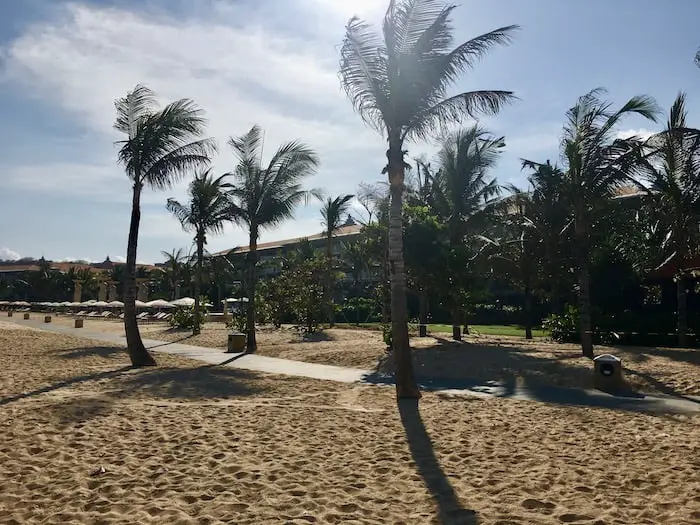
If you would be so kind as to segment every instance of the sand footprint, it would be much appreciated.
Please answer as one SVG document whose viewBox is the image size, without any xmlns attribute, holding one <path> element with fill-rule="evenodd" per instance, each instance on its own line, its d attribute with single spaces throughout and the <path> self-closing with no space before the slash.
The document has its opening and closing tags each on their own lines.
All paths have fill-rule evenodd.
<svg viewBox="0 0 700 525">
<path fill-rule="evenodd" d="M 565 523 L 588 522 L 594 519 L 592 516 L 580 514 L 571 513 L 567 513 L 559 516 L 558 518 L 560 522 Z"/>
<path fill-rule="evenodd" d="M 555 504 L 545 501 L 539 500 L 532 498 L 528 498 L 521 502 L 521 506 L 526 509 L 530 510 L 534 510 L 543 511 L 549 513 L 555 508 Z"/>
</svg>

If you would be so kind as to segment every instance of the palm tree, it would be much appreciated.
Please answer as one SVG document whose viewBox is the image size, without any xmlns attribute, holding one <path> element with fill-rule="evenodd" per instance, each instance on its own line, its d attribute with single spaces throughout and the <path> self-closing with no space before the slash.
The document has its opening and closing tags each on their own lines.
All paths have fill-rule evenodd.
<svg viewBox="0 0 700 525">
<path fill-rule="evenodd" d="M 199 334 L 201 330 L 200 321 L 200 299 L 202 283 L 202 271 L 204 260 L 204 247 L 207 243 L 207 235 L 214 235 L 223 233 L 223 228 L 226 223 L 233 220 L 233 209 L 227 192 L 232 186 L 225 181 L 227 174 L 214 179 L 210 169 L 196 175 L 189 185 L 189 201 L 186 206 L 171 198 L 167 202 L 167 208 L 180 222 L 185 232 L 195 232 L 194 240 L 197 250 L 196 257 L 194 318 L 193 335 Z"/>
<path fill-rule="evenodd" d="M 432 204 L 439 217 L 446 222 L 450 253 L 451 268 L 449 269 L 451 310 L 453 326 L 453 339 L 461 340 L 460 325 L 464 320 L 462 298 L 466 290 L 466 283 L 460 278 L 469 276 L 468 268 L 480 251 L 476 245 L 479 237 L 484 234 L 500 190 L 495 178 L 488 178 L 489 171 L 494 167 L 504 146 L 503 137 L 493 137 L 484 129 L 476 125 L 449 135 L 445 140 L 438 154 L 439 169 L 432 179 Z"/>
<path fill-rule="evenodd" d="M 117 142 L 119 146 L 118 161 L 125 169 L 127 175 L 133 184 L 132 207 L 125 269 L 124 292 L 124 322 L 129 355 L 133 366 L 155 365 L 155 361 L 143 345 L 136 318 L 136 282 L 135 278 L 138 236 L 140 220 L 140 200 L 143 187 L 147 186 L 154 190 L 165 190 L 186 174 L 209 163 L 209 155 L 217 149 L 213 139 L 201 138 L 206 122 L 200 109 L 191 100 L 183 99 L 170 103 L 162 109 L 158 108 L 155 93 L 140 83 L 124 97 L 115 102 L 117 116 L 114 128 L 127 137 Z"/>
<path fill-rule="evenodd" d="M 640 163 L 639 141 L 634 138 L 623 140 L 614 138 L 616 127 L 625 116 L 636 114 L 655 122 L 658 111 L 657 106 L 653 99 L 647 96 L 634 96 L 618 110 L 612 110 L 612 104 L 598 97 L 606 92 L 598 87 L 579 98 L 577 104 L 567 111 L 567 121 L 564 127 L 561 145 L 566 166 L 564 183 L 566 198 L 570 205 L 576 243 L 576 259 L 578 271 L 579 324 L 583 356 L 593 357 L 593 346 L 591 325 L 590 274 L 591 227 L 596 210 L 610 198 L 620 186 L 636 182 L 632 176 Z M 538 164 L 526 161 L 525 166 L 537 169 Z"/>
<path fill-rule="evenodd" d="M 248 301 L 247 324 L 247 350 L 252 353 L 257 349 L 255 329 L 256 310 L 255 301 L 257 253 L 257 244 L 261 230 L 272 228 L 292 217 L 297 206 L 308 198 L 309 193 L 302 188 L 301 181 L 314 173 L 319 163 L 317 155 L 311 148 L 298 141 L 291 141 L 279 147 L 266 167 L 262 168 L 262 147 L 263 131 L 256 125 L 249 132 L 239 138 L 231 137 L 228 142 L 239 161 L 232 175 L 234 180 L 230 194 L 233 204 L 233 217 L 235 221 L 246 226 L 249 232 L 249 250 L 247 256 L 247 289 Z"/>
<path fill-rule="evenodd" d="M 181 281 L 183 266 L 185 262 L 185 254 L 182 248 L 177 249 L 173 249 L 171 252 L 161 251 L 162 256 L 165 258 L 163 271 L 167 276 L 171 294 L 170 297 L 172 301 L 179 298 L 180 281 Z"/>
<path fill-rule="evenodd" d="M 677 290 L 677 333 L 679 346 L 687 346 L 687 282 L 684 273 L 684 262 L 691 256 L 697 254 L 700 243 L 700 130 L 688 128 L 686 121 L 685 94 L 681 92 L 676 99 L 670 110 L 669 118 L 664 131 L 652 137 L 647 141 L 646 146 L 650 151 L 645 164 L 645 174 L 650 184 L 648 200 L 650 212 L 656 224 L 656 228 L 663 237 L 660 252 L 665 259 L 662 265 L 673 265 Z"/>
<path fill-rule="evenodd" d="M 322 201 L 321 215 L 322 217 L 322 225 L 325 229 L 326 245 L 327 272 L 326 279 L 326 294 L 328 307 L 327 318 L 332 327 L 334 324 L 334 310 L 332 292 L 333 250 L 333 238 L 343 224 L 343 218 L 347 213 L 351 206 L 351 201 L 354 196 L 347 194 L 333 198 L 329 197 Z"/>
<path fill-rule="evenodd" d="M 381 35 L 377 34 L 369 24 L 354 17 L 348 23 L 340 54 L 339 72 L 342 84 L 354 107 L 364 120 L 388 139 L 387 168 L 391 197 L 389 243 L 391 278 L 391 308 L 393 349 L 396 366 L 397 394 L 398 398 L 419 398 L 420 394 L 414 379 L 407 324 L 406 277 L 403 255 L 402 224 L 402 203 L 406 163 L 404 145 L 405 140 L 426 138 L 438 128 L 447 126 L 466 117 L 497 113 L 504 104 L 513 100 L 513 93 L 506 91 L 474 91 L 448 96 L 446 91 L 457 81 L 459 74 L 470 69 L 492 46 L 508 43 L 516 26 L 504 27 L 477 37 L 453 48 L 452 28 L 450 17 L 455 5 L 445 5 L 438 0 L 391 0 L 384 18 Z"/>
</svg>

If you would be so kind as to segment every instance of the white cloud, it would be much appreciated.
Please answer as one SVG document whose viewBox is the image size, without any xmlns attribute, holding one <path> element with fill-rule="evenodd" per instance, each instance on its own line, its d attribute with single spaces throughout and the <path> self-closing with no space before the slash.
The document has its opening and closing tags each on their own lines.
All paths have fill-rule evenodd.
<svg viewBox="0 0 700 525">
<path fill-rule="evenodd" d="M 257 122 L 266 130 L 267 155 L 283 141 L 299 138 L 313 146 L 322 157 L 322 170 L 312 184 L 329 188 L 332 192 L 351 191 L 367 172 L 381 170 L 384 145 L 381 138 L 363 125 L 342 93 L 336 73 L 337 61 L 336 41 L 342 36 L 342 24 L 333 40 L 299 38 L 292 33 L 281 33 L 255 19 L 243 26 L 236 22 L 249 14 L 241 4 L 217 3 L 211 12 L 183 20 L 110 8 L 68 4 L 58 19 L 32 26 L 6 48 L 5 77 L 41 99 L 69 111 L 81 125 L 93 130 L 87 136 L 80 163 L 56 162 L 10 168 L 8 182 L 26 186 L 37 180 L 39 190 L 91 195 L 103 199 L 128 200 L 128 192 L 113 190 L 128 184 L 115 162 L 116 150 L 108 147 L 118 137 L 111 129 L 114 117 L 113 99 L 122 96 L 138 82 L 146 83 L 167 100 L 189 96 L 205 109 L 210 120 L 209 132 L 223 145 L 214 167 L 222 171 L 231 169 L 234 160 L 224 144 L 228 136 L 242 134 Z M 329 0 L 301 0 L 301 7 L 341 20 L 350 14 Z M 358 10 L 368 12 L 382 3 L 364 0 Z M 166 195 L 147 193 L 146 202 L 164 202 Z M 184 183 L 174 190 L 176 197 L 184 194 Z"/>
<path fill-rule="evenodd" d="M 20 259 L 20 254 L 6 247 L 0 247 L 0 260 L 10 260 L 12 261 Z"/>
<path fill-rule="evenodd" d="M 647 139 L 656 133 L 655 131 L 652 131 L 645 128 L 640 128 L 638 129 L 633 129 L 621 130 L 617 132 L 616 137 L 618 139 L 627 139 L 633 137 L 637 137 L 643 140 Z"/>
</svg>

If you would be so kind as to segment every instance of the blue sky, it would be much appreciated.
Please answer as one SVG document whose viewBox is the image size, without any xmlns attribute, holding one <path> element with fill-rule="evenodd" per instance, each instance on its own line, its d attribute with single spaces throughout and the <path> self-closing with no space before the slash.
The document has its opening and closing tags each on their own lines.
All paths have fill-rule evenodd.
<svg viewBox="0 0 700 525">
<path fill-rule="evenodd" d="M 190 96 L 208 112 L 210 134 L 222 143 L 213 167 L 221 173 L 232 168 L 234 159 L 224 144 L 227 137 L 244 133 L 256 122 L 267 130 L 266 143 L 272 145 L 298 137 L 318 150 L 323 165 L 308 187 L 321 187 L 332 193 L 353 193 L 360 181 L 377 182 L 385 160 L 383 140 L 360 122 L 341 91 L 336 74 L 337 50 L 347 18 L 353 14 L 378 22 L 388 0 L 145 0 L 63 2 L 56 0 L 25 0 L 21 2 L 0 2 L 0 239 L 0 257 L 43 256 L 53 259 L 119 260 L 125 255 L 131 188 L 116 163 L 113 100 L 143 81 L 166 100 Z M 610 99 L 620 104 L 635 93 L 652 95 L 667 109 L 680 89 L 687 92 L 691 124 L 700 114 L 700 71 L 692 61 L 700 42 L 696 29 L 700 8 L 698 1 L 620 0 L 616 1 L 502 0 L 498 3 L 462 0 L 453 18 L 458 42 L 504 25 L 517 24 L 523 26 L 511 46 L 493 50 L 457 87 L 463 89 L 510 89 L 521 99 L 496 117 L 483 118 L 483 124 L 506 138 L 507 150 L 494 173 L 502 183 L 523 184 L 518 158 L 558 160 L 558 138 L 566 110 L 580 95 L 595 87 L 606 86 Z M 171 191 L 144 195 L 138 260 L 151 263 L 161 259 L 160 251 L 192 244 L 163 206 L 168 197 L 184 198 L 185 182 Z M 295 220 L 263 235 L 263 241 L 315 233 L 321 230 L 317 205 L 312 204 L 298 211 Z M 232 226 L 221 237 L 209 239 L 211 252 L 243 244 L 247 234 Z M 654 131 L 659 125 L 633 118 L 622 123 L 619 133 Z M 410 156 L 436 151 L 432 144 L 409 144 Z"/>
</svg>

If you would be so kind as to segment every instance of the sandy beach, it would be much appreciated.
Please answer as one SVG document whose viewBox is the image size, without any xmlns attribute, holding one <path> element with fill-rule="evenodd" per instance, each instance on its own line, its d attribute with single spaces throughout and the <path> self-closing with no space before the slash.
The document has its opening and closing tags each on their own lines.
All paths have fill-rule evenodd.
<svg viewBox="0 0 700 525">
<path fill-rule="evenodd" d="M 395 524 L 452 523 L 477 524 L 694 524 L 700 522 L 700 419 L 683 416 L 651 416 L 601 409 L 566 407 L 499 399 L 450 397 L 427 393 L 420 404 L 396 404 L 392 388 L 348 385 L 205 366 L 185 359 L 159 354 L 159 368 L 132 371 L 122 348 L 0 323 L 0 346 L 3 350 L 3 372 L 0 383 L 0 421 L 3 439 L 0 443 L 0 522 L 10 524 L 41 523 L 125 523 L 202 524 L 316 523 Z"/>
</svg>

